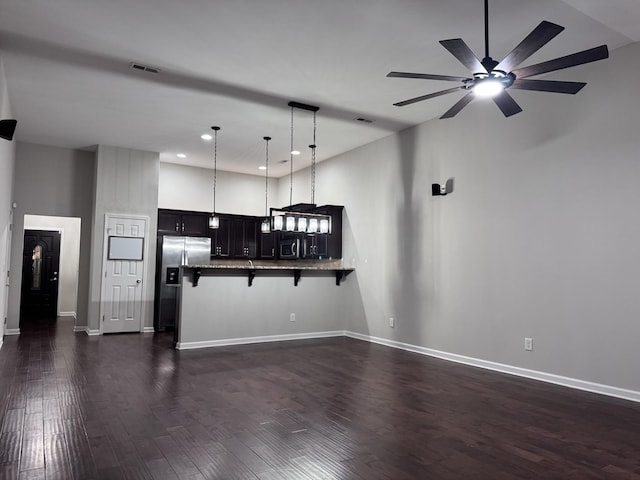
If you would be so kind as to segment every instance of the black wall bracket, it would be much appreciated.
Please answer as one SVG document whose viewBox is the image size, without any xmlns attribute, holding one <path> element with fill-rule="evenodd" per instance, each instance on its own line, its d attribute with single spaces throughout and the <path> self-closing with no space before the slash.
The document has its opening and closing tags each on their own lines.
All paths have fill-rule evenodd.
<svg viewBox="0 0 640 480">
<path fill-rule="evenodd" d="M 453 192 L 454 188 L 454 177 L 447 180 L 445 185 L 441 185 L 436 183 L 432 184 L 432 196 L 444 196 L 448 194 Z"/>
</svg>

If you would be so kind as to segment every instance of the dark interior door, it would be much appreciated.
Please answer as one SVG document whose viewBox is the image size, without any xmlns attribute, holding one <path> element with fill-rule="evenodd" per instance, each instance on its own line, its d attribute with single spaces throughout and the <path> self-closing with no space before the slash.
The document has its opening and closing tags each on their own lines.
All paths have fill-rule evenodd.
<svg viewBox="0 0 640 480">
<path fill-rule="evenodd" d="M 24 238 L 22 283 L 21 308 L 21 318 L 55 318 L 57 314 L 60 244 L 60 233 L 55 231 L 25 230 Z"/>
</svg>

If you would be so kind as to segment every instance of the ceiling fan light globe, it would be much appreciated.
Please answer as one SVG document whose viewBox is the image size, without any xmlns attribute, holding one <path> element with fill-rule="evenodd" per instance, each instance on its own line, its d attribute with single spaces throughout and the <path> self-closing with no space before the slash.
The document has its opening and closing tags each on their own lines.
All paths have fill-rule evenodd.
<svg viewBox="0 0 640 480">
<path fill-rule="evenodd" d="M 504 89 L 504 84 L 500 81 L 492 79 L 488 79 L 486 80 L 478 81 L 473 88 L 474 95 L 481 98 L 489 98 L 494 97 L 500 94 Z"/>
</svg>

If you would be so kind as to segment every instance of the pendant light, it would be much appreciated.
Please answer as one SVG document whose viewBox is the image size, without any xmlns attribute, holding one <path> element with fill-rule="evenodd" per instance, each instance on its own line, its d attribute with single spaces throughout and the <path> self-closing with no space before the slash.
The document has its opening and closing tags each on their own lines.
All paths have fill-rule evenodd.
<svg viewBox="0 0 640 480">
<path fill-rule="evenodd" d="M 315 111 L 314 114 L 314 144 L 310 145 L 311 152 L 311 204 L 315 204 L 315 187 L 316 165 L 316 159 L 315 154 L 316 150 L 315 139 Z M 319 229 L 319 222 L 316 216 L 309 218 L 308 223 L 307 230 L 306 228 L 307 233 L 318 233 Z"/>
<path fill-rule="evenodd" d="M 269 158 L 269 142 L 271 139 L 271 137 L 265 136 L 263 138 L 266 144 L 265 163 L 265 217 L 261 224 L 261 232 L 266 234 L 271 232 L 271 222 L 269 217 L 268 206 L 268 180 Z"/>
<path fill-rule="evenodd" d="M 315 195 L 316 173 L 316 131 L 317 127 L 316 116 L 317 111 L 313 111 L 313 144 L 309 145 L 309 147 L 311 150 L 311 204 L 315 205 Z M 314 217 L 309 219 L 307 230 L 308 233 L 317 233 L 319 230 L 318 218 Z"/>
<path fill-rule="evenodd" d="M 291 107 L 290 120 L 290 189 L 289 206 L 292 207 L 293 181 L 293 174 L 294 142 L 294 105 L 290 101 L 289 106 Z M 294 231 L 296 226 L 296 218 L 291 214 L 285 215 L 285 230 L 290 231 Z"/>
<path fill-rule="evenodd" d="M 211 215 L 209 219 L 209 228 L 214 229 L 218 229 L 220 224 L 220 220 L 216 213 L 216 195 L 217 173 L 217 140 L 218 132 L 221 128 L 218 126 L 211 126 L 212 130 L 214 130 L 214 168 L 213 191 L 213 210 Z"/>
<path fill-rule="evenodd" d="M 290 182 L 289 209 L 271 209 L 271 227 L 273 231 L 283 230 L 293 232 L 316 234 L 321 233 L 327 234 L 331 232 L 331 216 L 323 213 L 315 213 L 316 157 L 316 113 L 320 108 L 292 101 L 287 104 L 291 107 L 290 122 Z M 311 205 L 300 205 L 305 208 L 293 208 L 293 157 L 300 152 L 294 151 L 294 108 L 313 112 L 313 144 L 309 145 L 312 160 L 311 173 Z"/>
</svg>

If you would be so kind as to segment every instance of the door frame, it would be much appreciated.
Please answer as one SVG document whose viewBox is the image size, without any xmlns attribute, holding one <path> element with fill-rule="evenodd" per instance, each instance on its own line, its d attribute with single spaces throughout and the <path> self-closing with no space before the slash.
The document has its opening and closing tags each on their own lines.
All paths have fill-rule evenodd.
<svg viewBox="0 0 640 480">
<path fill-rule="evenodd" d="M 111 213 L 105 213 L 103 229 L 103 243 L 101 279 L 101 292 L 99 314 L 99 334 L 103 336 L 103 331 L 104 323 L 102 319 L 106 313 L 105 299 L 106 297 L 106 284 L 105 280 L 107 272 L 108 244 L 109 231 L 107 227 L 111 218 L 123 218 L 135 220 L 145 220 L 143 255 L 142 266 L 143 273 L 142 276 L 142 293 L 140 317 L 140 325 L 139 332 L 144 333 L 144 322 L 146 307 L 147 280 L 149 261 L 149 235 L 150 217 L 146 215 L 125 214 Z"/>
</svg>

